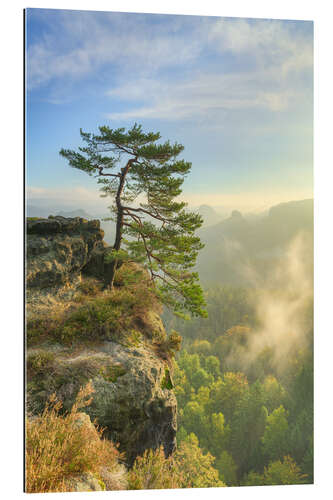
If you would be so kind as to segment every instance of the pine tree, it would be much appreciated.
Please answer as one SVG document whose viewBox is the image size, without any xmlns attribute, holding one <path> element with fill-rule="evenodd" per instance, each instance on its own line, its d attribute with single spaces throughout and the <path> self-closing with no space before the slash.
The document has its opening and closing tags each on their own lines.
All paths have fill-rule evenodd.
<svg viewBox="0 0 333 500">
<path fill-rule="evenodd" d="M 194 315 L 206 316 L 204 299 L 198 276 L 193 270 L 198 252 L 203 246 L 195 232 L 202 224 L 200 215 L 186 211 L 186 203 L 177 200 L 185 177 L 190 171 L 191 163 L 177 158 L 184 148 L 181 144 L 168 142 L 160 143 L 160 134 L 152 132 L 146 133 L 142 131 L 142 126 L 136 124 L 126 132 L 124 128 L 112 129 L 107 126 L 99 127 L 99 135 L 79 131 L 85 144 L 76 151 L 68 149 L 61 149 L 60 154 L 69 161 L 70 166 L 83 171 L 97 178 L 104 196 L 110 196 L 114 199 L 111 208 L 116 224 L 116 232 L 113 250 L 109 256 L 111 264 L 111 271 L 108 285 L 112 289 L 116 269 L 120 260 L 125 259 L 143 263 L 148 270 L 151 284 L 162 302 L 173 308 L 175 312 L 180 314 L 187 310 Z"/>
</svg>

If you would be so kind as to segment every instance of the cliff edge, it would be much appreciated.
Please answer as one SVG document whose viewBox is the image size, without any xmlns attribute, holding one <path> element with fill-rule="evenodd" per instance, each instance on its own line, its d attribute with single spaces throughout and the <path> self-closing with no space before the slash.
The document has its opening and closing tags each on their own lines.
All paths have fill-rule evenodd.
<svg viewBox="0 0 333 500">
<path fill-rule="evenodd" d="M 148 448 L 156 449 L 163 444 L 166 454 L 172 453 L 175 446 L 177 403 L 172 388 L 172 368 L 167 350 L 168 339 L 159 315 L 160 307 L 148 286 L 147 276 L 144 270 L 135 264 L 125 264 L 118 269 L 116 280 L 117 286 L 111 291 L 103 289 L 103 277 L 107 271 L 107 265 L 104 259 L 109 247 L 105 244 L 99 221 L 87 221 L 81 218 L 50 217 L 49 219 L 27 219 L 26 271 L 27 409 L 29 415 L 40 414 L 51 394 L 55 393 L 62 402 L 65 411 L 70 409 L 80 388 L 90 381 L 94 389 L 93 402 L 83 410 L 105 429 L 105 436 L 119 445 L 119 450 L 125 452 L 126 461 L 129 465 Z"/>
</svg>

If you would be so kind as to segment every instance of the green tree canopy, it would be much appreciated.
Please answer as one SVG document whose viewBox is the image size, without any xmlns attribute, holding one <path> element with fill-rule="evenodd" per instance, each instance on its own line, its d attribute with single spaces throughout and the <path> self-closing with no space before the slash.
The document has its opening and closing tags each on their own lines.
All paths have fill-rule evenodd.
<svg viewBox="0 0 333 500">
<path fill-rule="evenodd" d="M 288 435 L 288 427 L 287 412 L 282 405 L 280 407 L 275 409 L 267 418 L 265 431 L 262 438 L 263 450 L 264 455 L 270 460 L 274 460 L 281 459 L 286 456 L 289 450 Z"/>
<path fill-rule="evenodd" d="M 302 473 L 300 469 L 294 460 L 290 456 L 286 456 L 282 461 L 280 460 L 270 463 L 269 466 L 264 468 L 264 472 L 262 475 L 256 472 L 250 472 L 243 484 L 248 486 L 255 485 L 283 485 L 304 484 L 307 480 L 307 475 Z"/>
<path fill-rule="evenodd" d="M 178 158 L 184 147 L 179 143 L 172 144 L 168 141 L 161 143 L 159 132 L 144 133 L 141 125 L 134 124 L 128 131 L 124 128 L 112 129 L 107 126 L 101 126 L 97 135 L 80 130 L 81 137 L 85 144 L 76 151 L 68 149 L 61 149 L 60 154 L 67 159 L 71 167 L 79 169 L 98 179 L 103 195 L 113 197 L 113 203 L 110 208 L 116 223 L 116 233 L 113 251 L 110 256 L 111 268 L 109 285 L 112 289 L 115 271 L 119 259 L 124 257 L 124 253 L 119 253 L 123 242 L 129 259 L 144 263 L 149 272 L 150 278 L 156 292 L 163 302 L 180 313 L 187 309 L 194 315 L 205 316 L 204 301 L 198 275 L 193 269 L 198 252 L 203 246 L 194 232 L 203 224 L 200 215 L 186 211 L 186 203 L 178 200 L 184 179 L 191 169 L 191 163 Z"/>
</svg>

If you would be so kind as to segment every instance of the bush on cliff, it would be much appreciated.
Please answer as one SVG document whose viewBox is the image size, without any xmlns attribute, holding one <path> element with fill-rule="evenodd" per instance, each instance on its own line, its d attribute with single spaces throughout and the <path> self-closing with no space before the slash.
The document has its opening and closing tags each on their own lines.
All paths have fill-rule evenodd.
<svg viewBox="0 0 333 500">
<path fill-rule="evenodd" d="M 128 485 L 129 489 L 151 489 L 217 487 L 225 486 L 218 476 L 218 472 L 213 466 L 214 458 L 210 453 L 204 454 L 198 445 L 198 441 L 195 435 L 191 434 L 183 441 L 177 451 L 171 456 L 166 459 L 162 446 L 155 451 L 147 449 L 142 457 L 138 457 L 128 475 Z"/>
<path fill-rule="evenodd" d="M 89 418 L 85 415 L 78 413 L 79 408 L 89 405 L 91 401 L 90 396 L 94 389 L 88 384 L 85 388 L 81 389 L 70 412 L 62 417 L 59 413 L 62 404 L 56 400 L 55 396 L 51 397 L 41 416 L 28 420 L 26 428 L 26 492 L 32 493 L 43 492 L 56 492 L 73 491 L 73 480 L 83 474 L 92 474 L 100 484 L 100 489 L 111 489 L 113 473 L 117 480 L 113 482 L 114 489 L 125 489 L 126 485 L 125 471 L 121 467 L 118 460 L 122 457 L 111 442 L 102 438 L 102 431 L 91 424 Z M 110 484 L 105 484 L 104 474 L 108 483 Z"/>
</svg>

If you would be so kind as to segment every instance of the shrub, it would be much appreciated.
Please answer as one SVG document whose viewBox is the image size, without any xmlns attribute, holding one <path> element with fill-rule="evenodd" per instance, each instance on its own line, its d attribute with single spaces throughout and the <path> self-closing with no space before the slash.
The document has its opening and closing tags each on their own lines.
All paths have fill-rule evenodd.
<svg viewBox="0 0 333 500">
<path fill-rule="evenodd" d="M 181 483 L 176 465 L 172 457 L 166 458 L 164 452 L 163 447 L 161 447 L 155 451 L 151 450 L 146 450 L 142 457 L 138 456 L 135 461 L 133 467 L 128 474 L 128 486 L 130 490 L 151 489 L 179 488 Z"/>
<path fill-rule="evenodd" d="M 126 262 L 119 267 L 116 272 L 114 280 L 114 285 L 117 286 L 127 286 L 125 287 L 135 286 L 147 280 L 149 277 L 146 271 L 141 267 L 138 264 Z"/>
<path fill-rule="evenodd" d="M 79 425 L 80 415 L 77 410 L 91 403 L 90 395 L 94 391 L 89 383 L 85 388 L 81 389 L 70 412 L 63 416 L 58 414 L 61 407 L 61 402 L 57 401 L 55 395 L 51 396 L 41 416 L 28 420 L 26 430 L 26 491 L 30 493 L 70 491 L 68 479 L 78 475 L 89 472 L 101 479 L 100 474 L 101 468 L 107 466 L 109 471 L 113 468 L 119 469 L 119 453 L 111 442 L 101 438 L 102 431 L 90 424 L 84 423 Z"/>
<path fill-rule="evenodd" d="M 182 337 L 175 330 L 171 330 L 170 334 L 165 338 L 155 338 L 154 344 L 159 355 L 167 359 L 175 357 L 176 353 L 180 351 L 181 347 Z"/>
<path fill-rule="evenodd" d="M 78 289 L 83 295 L 94 296 L 95 296 L 99 294 L 102 288 L 102 283 L 99 281 L 93 278 L 86 278 L 78 285 Z"/>
<path fill-rule="evenodd" d="M 171 379 L 170 372 L 168 368 L 165 368 L 165 374 L 162 380 L 161 385 L 162 389 L 166 389 L 170 390 L 174 387 Z"/>
<path fill-rule="evenodd" d="M 171 456 L 166 459 L 162 446 L 155 451 L 147 449 L 142 457 L 137 457 L 134 463 L 133 468 L 129 471 L 128 478 L 129 489 L 148 489 L 181 488 L 208 487 L 214 487 L 225 486 L 223 482 L 219 480 L 217 470 L 213 468 L 214 457 L 208 453 L 205 455 L 199 447 L 197 438 L 191 433 L 181 444 L 178 450 Z"/>
</svg>

